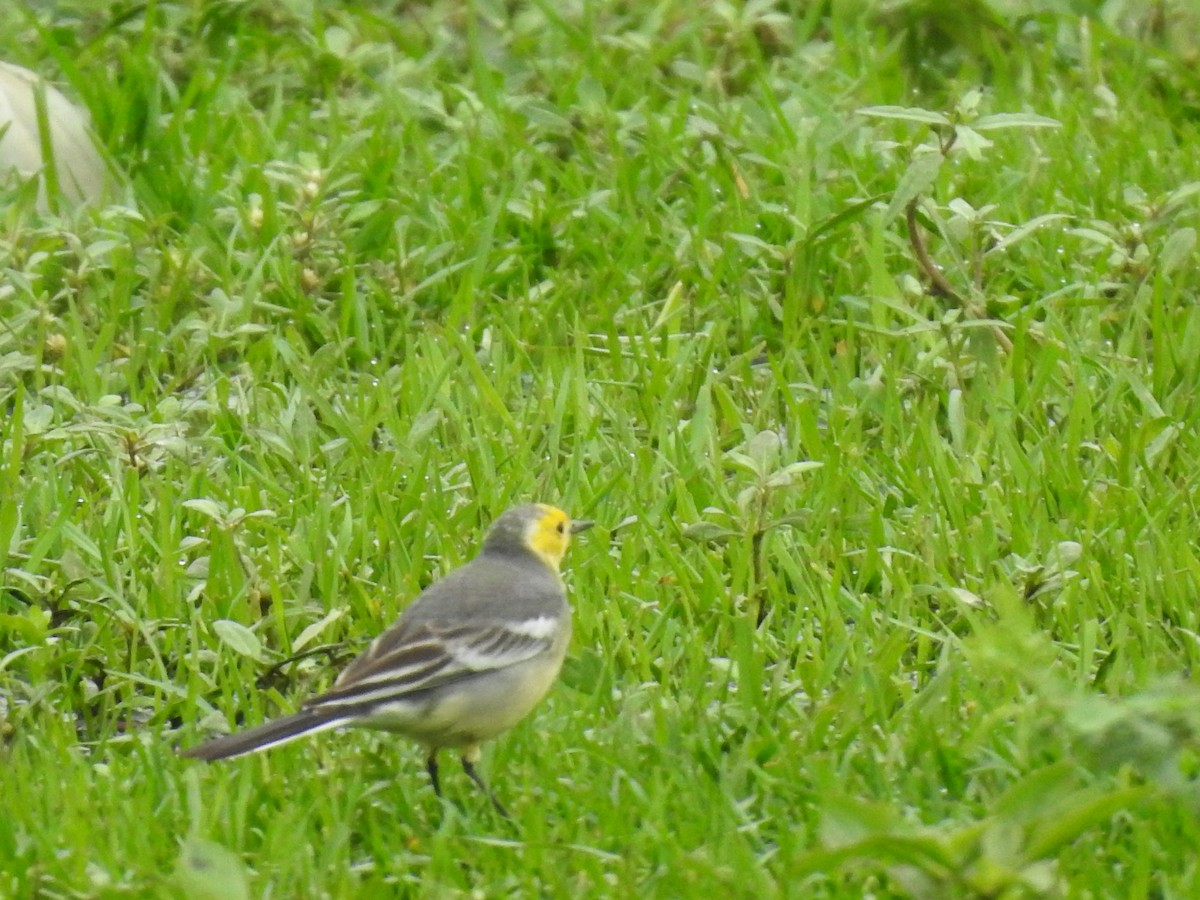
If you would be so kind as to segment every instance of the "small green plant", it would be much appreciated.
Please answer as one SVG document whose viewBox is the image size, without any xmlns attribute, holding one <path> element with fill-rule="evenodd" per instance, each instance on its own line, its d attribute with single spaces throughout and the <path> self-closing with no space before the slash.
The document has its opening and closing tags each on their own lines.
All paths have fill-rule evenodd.
<svg viewBox="0 0 1200 900">
<path fill-rule="evenodd" d="M 752 562 L 751 579 L 745 590 L 748 608 L 754 610 L 756 622 L 761 626 L 769 611 L 766 596 L 765 570 L 770 565 L 767 538 L 776 529 L 802 524 L 807 517 L 803 511 L 794 509 L 780 510 L 780 500 L 799 486 L 800 476 L 822 466 L 821 462 L 806 460 L 783 462 L 783 443 L 776 431 L 760 431 L 738 448 L 724 454 L 724 466 L 735 474 L 731 483 L 736 490 L 733 507 L 727 510 L 714 510 L 724 522 L 711 519 L 692 523 L 685 527 L 684 535 L 692 540 L 721 543 L 737 538 L 748 541 Z"/>
<path fill-rule="evenodd" d="M 858 114 L 872 118 L 898 120 L 917 124 L 928 130 L 928 137 L 909 149 L 909 162 L 883 214 L 884 225 L 890 224 L 903 212 L 913 255 L 918 269 L 929 282 L 933 293 L 951 302 L 955 311 L 943 321 L 951 328 L 959 312 L 971 320 L 987 320 L 985 278 L 987 261 L 1039 229 L 1064 218 L 1061 214 L 1044 214 L 1014 228 L 988 218 L 994 207 L 975 208 L 964 198 L 953 198 L 942 210 L 928 200 L 948 161 L 959 155 L 980 164 L 993 144 L 986 134 L 1006 129 L 1059 128 L 1058 120 L 1031 113 L 979 113 L 984 94 L 978 90 L 968 91 L 949 114 L 921 108 L 882 106 L 861 108 Z M 925 228 L 948 240 L 958 279 L 957 286 L 932 257 L 924 235 Z M 991 329 L 999 346 L 1010 352 L 1013 346 L 1000 323 L 994 323 Z"/>
</svg>

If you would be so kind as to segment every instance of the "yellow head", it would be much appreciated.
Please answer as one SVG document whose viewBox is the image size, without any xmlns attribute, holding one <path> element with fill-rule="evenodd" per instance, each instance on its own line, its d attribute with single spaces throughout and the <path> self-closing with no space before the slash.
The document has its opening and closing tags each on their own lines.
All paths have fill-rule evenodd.
<svg viewBox="0 0 1200 900">
<path fill-rule="evenodd" d="M 562 510 L 546 504 L 528 504 L 510 509 L 504 513 L 493 523 L 484 542 L 484 550 L 495 552 L 531 552 L 556 573 L 570 544 L 572 535 L 590 527 L 595 523 L 584 520 L 573 520 Z"/>
</svg>

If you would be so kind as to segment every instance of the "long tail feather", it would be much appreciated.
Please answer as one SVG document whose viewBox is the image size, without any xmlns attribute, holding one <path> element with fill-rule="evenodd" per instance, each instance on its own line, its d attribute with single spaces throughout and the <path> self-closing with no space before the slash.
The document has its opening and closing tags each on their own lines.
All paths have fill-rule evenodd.
<svg viewBox="0 0 1200 900">
<path fill-rule="evenodd" d="M 202 744 L 180 751 L 182 756 L 211 761 L 235 757 L 272 748 L 304 736 L 335 728 L 348 723 L 353 717 L 340 712 L 335 714 L 304 710 L 295 714 L 270 721 L 253 728 L 218 737 Z"/>
</svg>

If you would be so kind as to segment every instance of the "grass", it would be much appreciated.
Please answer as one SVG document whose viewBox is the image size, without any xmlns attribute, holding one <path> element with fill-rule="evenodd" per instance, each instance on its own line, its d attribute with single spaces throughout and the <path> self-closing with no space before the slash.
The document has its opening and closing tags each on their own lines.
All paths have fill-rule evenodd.
<svg viewBox="0 0 1200 900">
<path fill-rule="evenodd" d="M 1072 15 L 1046 4 L 818 3 L 445 3 L 423 5 L 163 2 L 105 11 L 88 3 L 26 4 L 0 55 L 52 75 L 90 109 L 104 143 L 129 177 L 125 204 L 38 218 L 29 188 L 10 188 L 0 209 L 0 730 L 0 895 L 45 897 L 574 895 L 863 897 L 1194 896 L 1199 889 L 1197 656 L 1200 326 L 1197 260 L 1195 13 L 1188 4 L 1078 3 Z M 448 765 L 444 805 L 429 790 L 418 748 L 372 734 L 328 734 L 254 758 L 206 767 L 176 758 L 174 746 L 289 710 L 395 616 L 426 582 L 468 558 L 491 517 L 533 497 L 600 521 L 567 558 L 577 635 L 561 681 L 530 720 L 487 748 L 482 769 L 515 817 L 505 821 Z M 927 290 L 937 272 L 953 295 Z"/>
</svg>

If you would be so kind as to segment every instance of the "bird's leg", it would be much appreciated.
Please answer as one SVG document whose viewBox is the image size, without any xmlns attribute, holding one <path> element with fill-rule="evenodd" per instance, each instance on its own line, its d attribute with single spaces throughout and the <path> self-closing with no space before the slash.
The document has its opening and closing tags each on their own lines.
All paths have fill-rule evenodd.
<svg viewBox="0 0 1200 900">
<path fill-rule="evenodd" d="M 473 763 L 464 758 L 463 763 L 464 769 L 468 775 L 483 791 L 490 800 L 498 813 L 507 818 L 511 818 L 510 814 L 486 784 L 477 771 Z"/>
<path fill-rule="evenodd" d="M 439 776 L 439 769 L 437 759 L 437 749 L 431 749 L 426 760 L 426 768 L 430 778 L 435 795 L 440 798 L 441 794 Z"/>
<path fill-rule="evenodd" d="M 479 758 L 479 749 L 476 745 L 467 748 L 462 757 L 462 764 L 465 772 L 480 788 L 490 800 L 497 811 L 505 818 L 511 818 L 509 813 L 483 780 L 476 769 L 475 764 Z"/>
</svg>

